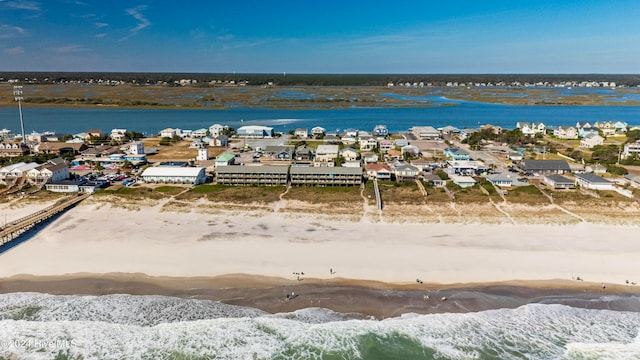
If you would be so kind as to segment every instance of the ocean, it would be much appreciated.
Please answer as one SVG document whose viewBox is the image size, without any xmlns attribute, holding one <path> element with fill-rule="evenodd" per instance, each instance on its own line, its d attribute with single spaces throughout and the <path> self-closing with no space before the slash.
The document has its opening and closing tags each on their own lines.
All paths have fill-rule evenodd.
<svg viewBox="0 0 640 360">
<path fill-rule="evenodd" d="M 12 293 L 0 295 L 0 357 L 23 359 L 481 359 L 640 359 L 640 313 L 634 312 L 586 309 L 561 305 L 531 304 L 512 309 L 489 310 L 471 313 L 451 313 L 426 315 L 408 314 L 396 318 L 363 320 L 322 308 L 310 308 L 288 313 L 269 314 L 257 309 L 224 304 L 207 300 L 182 299 L 162 296 L 111 295 L 97 296 L 75 295 L 53 295 L 37 293 Z M 634 297 L 630 300 L 640 305 L 640 298 Z"/>
<path fill-rule="evenodd" d="M 631 125 L 640 125 L 640 106 L 522 106 L 493 104 L 452 100 L 444 101 L 440 105 L 422 108 L 408 107 L 367 108 L 357 107 L 346 109 L 313 109 L 299 110 L 248 108 L 234 107 L 222 110 L 148 109 L 84 108 L 35 108 L 23 107 L 25 133 L 51 131 L 61 134 L 82 132 L 97 128 L 107 132 L 114 128 L 123 128 L 153 135 L 166 128 L 175 128 L 195 130 L 217 123 L 237 128 L 243 125 L 262 125 L 274 127 L 276 132 L 287 132 L 296 128 L 324 127 L 328 132 L 350 128 L 372 131 L 376 124 L 385 124 L 391 132 L 402 132 L 413 126 L 432 126 L 437 128 L 450 125 L 460 128 L 477 128 L 481 125 L 491 124 L 512 130 L 518 121 L 543 122 L 548 126 L 574 125 L 579 121 L 623 121 Z M 0 128 L 7 128 L 16 133 L 20 132 L 19 112 L 17 108 L 0 108 Z"/>
</svg>

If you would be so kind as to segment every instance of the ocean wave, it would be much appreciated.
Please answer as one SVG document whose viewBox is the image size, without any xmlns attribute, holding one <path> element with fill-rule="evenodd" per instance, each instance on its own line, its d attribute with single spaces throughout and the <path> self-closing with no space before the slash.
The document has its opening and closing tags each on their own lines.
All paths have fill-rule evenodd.
<svg viewBox="0 0 640 360">
<path fill-rule="evenodd" d="M 97 296 L 63 295 L 53 295 L 37 293 L 11 293 L 9 294 L 0 294 L 0 320 L 8 319 L 47 322 L 52 321 L 89 321 L 146 326 L 182 321 L 191 321 L 204 319 L 254 317 L 265 315 L 266 312 L 253 308 L 224 304 L 216 301 L 189 299 L 152 295 L 139 296 L 123 294 Z"/>
<path fill-rule="evenodd" d="M 472 313 L 456 313 L 421 315 L 414 314 L 382 320 L 346 320 L 343 314 L 324 309 L 314 308 L 272 315 L 246 308 L 217 310 L 215 318 L 194 320 L 190 309 L 210 306 L 206 301 L 174 300 L 189 304 L 183 308 L 168 298 L 124 295 L 101 300 L 52 296 L 60 302 L 77 303 L 67 308 L 52 306 L 63 311 L 78 309 L 82 314 L 69 318 L 51 315 L 50 295 L 27 294 L 23 300 L 15 301 L 19 295 L 2 297 L 4 319 L 0 324 L 0 357 L 13 354 L 19 358 L 46 359 L 63 354 L 66 358 L 101 359 L 144 358 L 164 359 L 183 358 L 249 359 L 470 359 L 640 359 L 640 313 L 574 308 L 563 305 L 530 304 L 514 309 L 491 310 Z M 130 317 L 129 312 L 143 311 L 141 304 L 168 304 L 166 312 L 158 307 L 143 314 L 176 312 L 171 319 L 186 315 L 190 317 L 180 321 L 141 321 L 133 315 L 134 320 L 118 321 Z M 4 304 L 6 300 L 25 307 L 40 305 L 41 309 L 18 320 L 5 316 L 12 311 Z M 5 339 L 29 339 L 35 346 L 9 347 Z M 87 310 L 86 301 L 100 310 Z M 107 309 L 116 313 L 111 317 L 105 316 Z M 77 306 L 78 301 L 85 301 L 85 305 Z M 88 320 L 95 313 L 97 318 Z"/>
</svg>

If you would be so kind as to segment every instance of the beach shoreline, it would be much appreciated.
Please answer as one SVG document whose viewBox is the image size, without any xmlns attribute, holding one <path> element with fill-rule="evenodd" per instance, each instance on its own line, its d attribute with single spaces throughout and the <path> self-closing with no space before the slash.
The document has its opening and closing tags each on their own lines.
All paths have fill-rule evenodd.
<svg viewBox="0 0 640 360">
<path fill-rule="evenodd" d="M 626 301 L 640 294 L 640 288 L 633 285 L 637 280 L 636 254 L 640 251 L 640 245 L 629 236 L 638 226 L 583 223 L 560 225 L 493 223 L 424 223 L 367 217 L 342 217 L 301 207 L 299 203 L 283 202 L 271 206 L 234 207 L 203 201 L 192 202 L 189 208 L 169 206 L 171 200 L 118 204 L 113 198 L 88 200 L 26 236 L 21 243 L 3 252 L 0 270 L 0 293 L 23 292 L 99 295 L 122 293 L 137 295 L 160 295 L 213 300 L 234 305 L 250 306 L 270 312 L 288 312 L 311 307 L 321 307 L 362 317 L 388 318 L 407 313 L 469 312 L 501 308 L 513 308 L 530 303 L 558 303 L 581 307 L 637 311 L 637 301 Z M 10 204 L 1 205 L 3 210 L 12 209 L 11 216 L 18 217 L 47 204 L 34 203 L 20 207 Z M 298 295 L 292 300 L 286 299 L 292 292 Z"/>
<path fill-rule="evenodd" d="M 58 276 L 42 276 L 20 275 L 0 279 L 0 293 L 33 292 L 61 295 L 97 296 L 118 294 L 166 296 L 187 299 L 210 300 L 227 304 L 254 308 L 271 313 L 285 313 L 307 308 L 323 308 L 346 314 L 349 318 L 362 319 L 372 318 L 381 319 L 401 316 L 405 314 L 465 313 L 505 308 L 515 308 L 529 304 L 560 304 L 580 308 L 640 312 L 640 305 L 637 300 L 640 295 L 640 287 L 607 284 L 604 290 L 599 283 L 559 280 L 537 281 L 513 281 L 493 283 L 461 284 L 397 284 L 347 279 L 307 279 L 301 281 L 244 274 L 234 274 L 212 277 L 156 277 L 139 274 L 112 273 L 108 274 L 89 274 L 84 273 Z"/>
</svg>

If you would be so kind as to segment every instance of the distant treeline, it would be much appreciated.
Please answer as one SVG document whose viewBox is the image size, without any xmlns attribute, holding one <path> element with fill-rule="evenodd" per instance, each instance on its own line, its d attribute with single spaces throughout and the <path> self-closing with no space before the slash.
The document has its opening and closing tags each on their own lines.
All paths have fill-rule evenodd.
<svg viewBox="0 0 640 360">
<path fill-rule="evenodd" d="M 398 83 L 418 83 L 431 84 L 435 86 L 445 85 L 450 82 L 469 83 L 501 83 L 510 84 L 515 82 L 526 83 L 549 82 L 549 83 L 595 81 L 600 82 L 614 82 L 618 85 L 635 86 L 640 85 L 640 75 L 624 74 L 294 74 L 284 73 L 274 74 L 260 73 L 256 74 L 246 73 L 132 73 L 98 72 L 0 72 L 0 81 L 7 81 L 11 79 L 17 79 L 22 83 L 44 84 L 66 82 L 87 82 L 100 80 L 119 81 L 130 83 L 147 84 L 163 83 L 172 84 L 183 79 L 197 80 L 199 86 L 207 86 L 211 81 L 234 82 L 247 82 L 251 85 L 261 85 L 270 83 L 281 86 L 386 86 L 389 82 Z"/>
</svg>

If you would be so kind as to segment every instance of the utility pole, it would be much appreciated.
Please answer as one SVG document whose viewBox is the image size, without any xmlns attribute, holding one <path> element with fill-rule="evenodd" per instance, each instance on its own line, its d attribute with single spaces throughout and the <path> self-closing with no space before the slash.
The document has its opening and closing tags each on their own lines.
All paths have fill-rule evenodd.
<svg viewBox="0 0 640 360">
<path fill-rule="evenodd" d="M 22 111 L 21 102 L 23 99 L 23 87 L 21 86 L 14 86 L 13 88 L 13 92 L 15 99 L 15 101 L 18 101 L 19 107 L 19 111 L 21 127 L 22 141 L 22 143 L 26 145 L 26 139 L 24 129 L 23 118 Z"/>
</svg>

